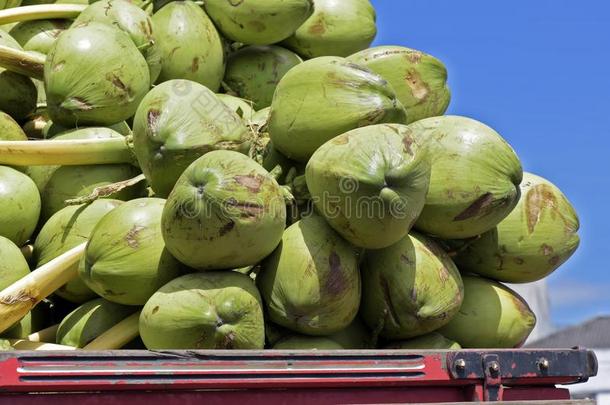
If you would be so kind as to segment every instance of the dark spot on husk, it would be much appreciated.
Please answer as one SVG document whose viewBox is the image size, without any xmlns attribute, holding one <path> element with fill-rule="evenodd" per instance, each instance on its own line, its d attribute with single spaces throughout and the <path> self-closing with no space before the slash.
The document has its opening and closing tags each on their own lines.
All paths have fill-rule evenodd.
<svg viewBox="0 0 610 405">
<path fill-rule="evenodd" d="M 227 0 L 230 5 L 234 7 L 236 7 L 242 4 L 244 0 Z"/>
<path fill-rule="evenodd" d="M 326 31 L 326 25 L 323 17 L 320 17 L 317 21 L 310 26 L 308 30 L 310 34 L 319 36 L 324 34 Z"/>
<path fill-rule="evenodd" d="M 111 74 L 109 78 L 109 79 L 114 86 L 119 89 L 125 93 L 129 94 L 130 93 L 130 89 L 117 75 L 113 74 Z"/>
<path fill-rule="evenodd" d="M 405 76 L 405 80 L 412 93 L 414 97 L 420 101 L 425 100 L 429 94 L 429 90 L 428 86 L 425 81 L 422 80 L 418 72 L 414 69 L 410 69 Z"/>
<path fill-rule="evenodd" d="M 515 257 L 513 260 L 515 264 L 519 265 L 523 265 L 525 263 L 524 259 L 523 259 L 519 257 Z"/>
<path fill-rule="evenodd" d="M 159 117 L 161 114 L 160 110 L 154 109 L 150 109 L 147 114 L 147 124 L 151 132 L 155 132 L 156 130 L 157 125 Z"/>
<path fill-rule="evenodd" d="M 487 192 L 477 199 L 472 204 L 453 219 L 455 221 L 461 221 L 476 217 L 481 215 L 487 212 L 488 208 L 493 204 L 494 198 L 493 193 Z"/>
<path fill-rule="evenodd" d="M 93 106 L 87 102 L 87 101 L 80 97 L 74 97 L 69 99 L 72 104 L 76 106 L 76 110 L 77 109 L 81 111 L 89 111 L 93 109 Z"/>
<path fill-rule="evenodd" d="M 344 290 L 346 282 L 344 275 L 342 271 L 341 261 L 339 255 L 333 250 L 330 254 L 328 259 L 330 271 L 324 287 L 326 291 L 333 295 L 340 294 Z"/>
<path fill-rule="evenodd" d="M 235 181 L 240 185 L 246 187 L 250 192 L 255 193 L 259 192 L 262 184 L 263 180 L 260 175 L 249 176 L 239 175 L 234 177 Z"/>
<path fill-rule="evenodd" d="M 256 217 L 263 213 L 264 213 L 265 207 L 262 205 L 252 202 L 238 202 L 235 198 L 231 197 L 226 202 L 226 204 L 229 209 L 233 208 L 237 209 L 241 212 L 241 216 L 246 217 Z"/>
<path fill-rule="evenodd" d="M 194 57 L 192 61 L 191 68 L 191 72 L 194 73 L 198 71 L 199 67 L 199 59 L 198 57 Z"/>
<path fill-rule="evenodd" d="M 249 28 L 257 32 L 261 32 L 265 31 L 266 27 L 264 23 L 263 22 L 254 20 L 255 21 L 249 21 L 248 24 Z"/>
<path fill-rule="evenodd" d="M 401 254 L 400 259 L 403 262 L 408 265 L 412 265 L 415 263 L 409 257 L 403 254 Z"/>
<path fill-rule="evenodd" d="M 393 303 L 389 286 L 388 282 L 383 276 L 380 280 L 381 288 L 384 296 L 387 309 L 392 321 L 396 325 L 400 325 L 399 318 Z"/>
<path fill-rule="evenodd" d="M 546 244 L 542 244 L 539 251 L 540 253 L 541 254 L 545 256 L 549 256 L 554 253 L 554 249 L 550 246 Z"/>
<path fill-rule="evenodd" d="M 155 306 L 151 312 L 153 313 L 151 314 L 156 314 L 159 310 L 160 309 L 159 306 Z"/>
<path fill-rule="evenodd" d="M 235 223 L 233 220 L 229 220 L 219 231 L 219 236 L 221 236 L 221 237 L 225 235 L 229 232 L 235 227 Z"/>
<path fill-rule="evenodd" d="M 556 197 L 551 188 L 545 184 L 539 184 L 531 188 L 526 195 L 525 204 L 525 211 L 527 219 L 528 231 L 531 235 L 535 230 L 535 228 L 542 216 L 542 212 L 547 208 L 551 209 L 553 214 L 556 214 L 558 210 L 558 205 Z"/>
<path fill-rule="evenodd" d="M 550 265 L 554 266 L 558 265 L 560 261 L 560 257 L 558 255 L 554 255 L 556 256 L 551 257 L 548 262 Z"/>
<path fill-rule="evenodd" d="M 413 146 L 414 140 L 411 136 L 406 135 L 408 136 L 404 136 L 402 140 L 404 152 L 410 154 L 408 155 L 413 155 L 412 144 Z"/>
<path fill-rule="evenodd" d="M 140 245 L 138 238 L 138 233 L 146 227 L 138 225 L 133 225 L 133 226 L 124 238 L 128 246 L 135 249 L 139 247 Z"/>
<path fill-rule="evenodd" d="M 215 348 L 219 349 L 233 349 L 234 347 L 234 342 L 236 338 L 235 332 L 231 331 L 225 336 L 224 336 L 223 340 L 220 344 L 220 345 Z"/>
</svg>

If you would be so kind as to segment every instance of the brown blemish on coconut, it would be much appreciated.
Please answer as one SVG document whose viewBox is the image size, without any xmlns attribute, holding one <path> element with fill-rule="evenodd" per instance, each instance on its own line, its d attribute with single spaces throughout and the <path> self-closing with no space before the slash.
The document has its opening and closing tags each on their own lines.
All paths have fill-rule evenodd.
<svg viewBox="0 0 610 405">
<path fill-rule="evenodd" d="M 396 325 L 400 325 L 398 313 L 397 313 L 393 303 L 390 290 L 388 281 L 384 278 L 381 278 L 380 281 L 381 290 L 383 293 L 387 309 L 392 321 Z"/>
<path fill-rule="evenodd" d="M 557 266 L 558 265 L 560 261 L 560 258 L 557 254 L 549 259 L 548 263 L 553 266 Z"/>
<path fill-rule="evenodd" d="M 418 72 L 414 69 L 411 69 L 406 72 L 405 81 L 409 88 L 410 88 L 413 95 L 417 100 L 422 101 L 426 99 L 429 93 L 429 89 L 427 84 L 421 78 Z"/>
<path fill-rule="evenodd" d="M 527 193 L 525 201 L 525 211 L 527 219 L 528 232 L 531 234 L 533 233 L 542 216 L 543 211 L 548 208 L 552 210 L 552 214 L 553 218 L 557 209 L 557 200 L 552 188 L 545 184 L 539 184 L 532 187 Z"/>
<path fill-rule="evenodd" d="M 404 136 L 402 140 L 403 148 L 404 152 L 410 154 L 408 155 L 413 155 L 412 145 L 414 144 L 414 140 L 411 136 L 407 135 L 408 136 Z"/>
<path fill-rule="evenodd" d="M 159 306 L 155 306 L 151 312 L 153 315 L 157 313 L 159 310 L 160 309 Z"/>
<path fill-rule="evenodd" d="M 219 236 L 221 236 L 221 237 L 225 235 L 229 232 L 235 227 L 235 223 L 233 220 L 229 220 L 219 231 Z"/>
<path fill-rule="evenodd" d="M 240 185 L 246 188 L 253 193 L 258 193 L 261 188 L 263 180 L 261 176 L 257 175 L 251 175 L 247 176 L 239 175 L 234 177 L 235 181 Z"/>
<path fill-rule="evenodd" d="M 93 109 L 93 106 L 90 104 L 84 99 L 80 97 L 75 97 L 68 99 L 68 100 L 77 107 L 75 108 L 81 111 L 89 111 Z"/>
<path fill-rule="evenodd" d="M 480 197 L 476 200 L 468 207 L 454 218 L 453 221 L 461 221 L 473 218 L 479 216 L 485 213 L 492 204 L 494 200 L 494 196 L 491 192 L 487 192 Z"/>
<path fill-rule="evenodd" d="M 544 243 L 545 244 L 542 244 L 539 250 L 540 254 L 544 255 L 545 256 L 549 256 L 554 253 L 554 249 L 550 246 Z"/>
<path fill-rule="evenodd" d="M 133 226 L 128 232 L 124 238 L 128 246 L 134 249 L 138 248 L 140 245 L 138 238 L 139 234 L 139 232 L 146 228 L 145 227 L 140 225 L 136 225 L 134 224 Z"/>
<path fill-rule="evenodd" d="M 191 72 L 194 73 L 198 71 L 199 67 L 199 59 L 198 57 L 194 57 L 191 64 Z"/>
<path fill-rule="evenodd" d="M 319 36 L 323 35 L 326 31 L 326 25 L 323 17 L 321 16 L 315 23 L 311 24 L 308 30 L 308 32 L 312 35 Z"/>
<path fill-rule="evenodd" d="M 329 269 L 329 273 L 324 288 L 325 291 L 332 295 L 336 295 L 341 293 L 344 290 L 346 282 L 342 269 L 341 261 L 339 255 L 335 251 L 331 251 L 328 259 Z"/>
<path fill-rule="evenodd" d="M 149 129 L 153 132 L 155 131 L 157 126 L 158 120 L 161 114 L 160 110 L 154 109 L 150 109 L 147 114 L 147 125 Z"/>
</svg>

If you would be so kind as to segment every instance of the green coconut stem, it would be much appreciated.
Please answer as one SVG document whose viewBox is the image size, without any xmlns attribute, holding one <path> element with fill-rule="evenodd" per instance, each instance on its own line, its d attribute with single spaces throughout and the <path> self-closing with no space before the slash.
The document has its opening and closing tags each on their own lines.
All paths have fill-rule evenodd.
<svg viewBox="0 0 610 405">
<path fill-rule="evenodd" d="M 28 76 L 36 79 L 43 80 L 44 72 L 45 57 L 37 54 L 27 52 L 2 45 L 0 45 L 0 67 L 4 68 L 10 71 Z"/>
<path fill-rule="evenodd" d="M 126 188 L 136 185 L 142 181 L 147 180 L 143 173 L 133 178 L 108 185 L 104 186 L 96 187 L 89 195 L 73 199 L 66 200 L 65 203 L 67 205 L 76 205 L 87 204 L 92 202 L 100 198 L 108 197 L 121 191 Z"/>
<path fill-rule="evenodd" d="M 23 339 L 18 339 L 12 340 L 8 339 L 12 347 L 17 350 L 28 350 L 39 351 L 50 350 L 54 351 L 61 350 L 76 350 L 76 347 L 55 344 L 40 342 L 35 342 Z"/>
<path fill-rule="evenodd" d="M 55 324 L 39 331 L 31 334 L 27 336 L 26 340 L 33 342 L 55 342 L 58 328 L 59 328 L 59 324 Z"/>
<path fill-rule="evenodd" d="M 77 276 L 77 265 L 85 249 L 86 241 L 45 264 L 9 286 L 0 292 L 0 333 L 5 331 L 22 318 L 37 304 L 69 281 Z"/>
<path fill-rule="evenodd" d="M 0 141 L 0 165 L 21 166 L 52 165 L 84 165 L 130 163 L 135 163 L 134 156 L 126 138 L 92 139 L 56 140 L 22 141 Z"/>
<path fill-rule="evenodd" d="M 57 19 L 71 19 L 76 17 L 89 5 L 73 4 L 43 4 L 39 5 L 35 5 L 12 8 L 0 10 L 0 25 L 18 22 L 34 20 Z"/>
<path fill-rule="evenodd" d="M 140 311 L 137 312 L 124 319 L 100 335 L 88 344 L 82 348 L 85 350 L 115 350 L 121 348 L 134 339 L 139 336 L 139 323 Z"/>
</svg>

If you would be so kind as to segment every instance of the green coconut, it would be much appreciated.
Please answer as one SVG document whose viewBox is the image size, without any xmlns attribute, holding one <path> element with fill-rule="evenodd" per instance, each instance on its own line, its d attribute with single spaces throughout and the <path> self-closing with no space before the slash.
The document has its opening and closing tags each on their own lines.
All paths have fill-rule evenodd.
<svg viewBox="0 0 610 405">
<path fill-rule="evenodd" d="M 439 333 L 435 332 L 431 332 L 431 333 L 411 339 L 400 341 L 392 342 L 384 346 L 385 349 L 395 349 L 408 350 L 413 349 L 418 350 L 422 349 L 429 350 L 454 350 L 461 349 L 460 344 L 450 339 L 448 339 Z"/>
<path fill-rule="evenodd" d="M 415 139 L 428 144 L 432 158 L 432 171 L 429 191 L 426 198 L 426 204 L 415 226 L 421 232 L 445 239 L 463 239 L 476 236 L 492 229 L 512 211 L 519 199 L 520 192 L 519 185 L 522 179 L 522 169 L 520 161 L 512 148 L 496 131 L 479 122 L 469 118 L 457 116 L 443 116 L 420 120 L 410 125 L 410 129 Z"/>
<path fill-rule="evenodd" d="M 37 237 L 34 244 L 34 259 L 37 268 L 71 249 L 88 240 L 95 226 L 103 216 L 120 205 L 123 201 L 108 199 L 100 199 L 86 205 L 67 206 L 56 213 L 44 224 Z M 75 303 L 83 303 L 96 297 L 95 293 L 83 282 L 81 278 L 77 277 L 58 289 L 55 293 L 62 298 Z"/>
<path fill-rule="evenodd" d="M 170 254 L 165 247 L 161 233 L 161 215 L 166 201 L 158 198 L 142 198 L 129 201 L 116 208 L 104 216 L 94 228 L 87 246 L 84 256 L 79 265 L 79 275 L 88 287 L 107 300 L 126 305 L 143 305 L 154 292 L 169 281 L 181 274 L 181 266 Z"/>
<path fill-rule="evenodd" d="M 431 332 L 446 324 L 457 314 L 464 297 L 464 289 L 460 274 L 455 265 L 446 253 L 432 239 L 414 233 L 404 237 L 401 241 L 385 249 L 367 251 L 362 265 L 363 293 L 361 311 L 363 319 L 372 330 L 379 331 L 381 337 L 388 339 L 407 339 Z"/>
<path fill-rule="evenodd" d="M 281 244 L 262 264 L 261 270 L 257 277 L 257 282 L 266 306 L 270 320 L 295 332 L 319 336 L 329 335 L 345 328 L 355 319 L 359 307 L 361 294 L 361 285 L 355 249 L 328 226 L 322 217 L 312 214 L 287 228 L 283 235 Z"/>
<path fill-rule="evenodd" d="M 62 125 L 54 122 L 49 119 L 47 114 L 46 124 L 42 131 L 42 137 L 45 139 L 49 139 L 54 137 L 58 135 L 61 135 L 67 131 L 78 130 L 83 130 L 90 127 L 80 125 L 76 128 L 68 127 Z M 105 127 L 114 131 L 121 135 L 126 136 L 131 135 L 132 131 L 126 121 L 121 121 L 121 122 Z M 101 128 L 99 127 L 92 127 L 95 128 Z"/>
<path fill-rule="evenodd" d="M 141 313 L 139 325 L 140 335 L 147 348 L 151 350 L 172 349 L 263 349 L 265 340 L 262 302 L 259 293 L 251 279 L 244 274 L 230 272 L 210 272 L 186 275 L 173 280 L 161 288 L 148 300 Z"/>
<path fill-rule="evenodd" d="M 33 179 L 39 189 L 42 200 L 41 221 L 45 222 L 54 214 L 66 206 L 66 200 L 90 195 L 96 187 L 105 186 L 133 178 L 140 173 L 138 168 L 129 164 L 107 164 L 101 165 L 51 166 L 31 166 L 26 169 L 26 173 Z M 86 128 L 66 131 L 52 139 L 56 140 L 121 138 L 123 136 L 109 128 L 97 127 Z M 118 200 L 128 200 L 142 196 L 145 184 L 141 183 L 135 186 L 126 188 L 110 196 Z"/>
<path fill-rule="evenodd" d="M 216 0 L 205 0 L 204 5 L 205 10 L 223 35 L 227 38 L 240 43 L 256 45 L 268 45 L 276 43 L 285 39 L 294 33 L 298 28 L 313 12 L 313 0 L 244 0 L 238 1 Z"/>
<path fill-rule="evenodd" d="M 0 260 L 0 291 L 1 291 L 18 280 L 30 273 L 30 270 L 27 262 L 18 246 L 17 246 L 9 239 L 3 236 L 0 236 L 0 256 L 3 260 Z"/>
<path fill-rule="evenodd" d="M 302 62 L 301 58 L 293 52 L 278 46 L 272 45 L 270 46 L 250 46 L 242 48 L 233 53 L 229 57 L 224 78 L 224 82 L 231 91 L 235 92 L 238 96 L 252 101 L 255 108 L 260 109 L 270 106 L 275 89 L 281 78 L 291 69 Z"/>
<path fill-rule="evenodd" d="M 382 77 L 390 83 L 395 91 L 398 98 L 407 111 L 407 118 L 409 123 L 425 118 L 439 116 L 444 114 L 451 100 L 451 94 L 447 84 L 447 71 L 443 63 L 434 57 L 419 51 L 399 46 L 382 46 L 364 50 L 349 57 L 348 59 L 368 68 Z"/>
<path fill-rule="evenodd" d="M 343 348 L 351 350 L 372 349 L 372 341 L 373 335 L 369 329 L 364 324 L 359 317 L 356 317 L 352 323 L 345 328 L 327 337 L 337 343 Z"/>
<path fill-rule="evenodd" d="M 255 114 L 255 111 L 252 106 L 252 103 L 247 100 L 237 97 L 226 94 L 217 94 L 216 97 L 226 105 L 247 123 L 251 122 L 252 119 Z"/>
<path fill-rule="evenodd" d="M 35 111 L 38 96 L 38 92 L 32 79 L 23 75 L 0 68 L 0 110 L 8 114 L 17 121 L 22 122 L 27 116 Z M 7 33 L 0 29 L 0 45 L 20 50 L 24 49 Z"/>
<path fill-rule="evenodd" d="M 442 335 L 457 342 L 464 348 L 512 348 L 521 346 L 535 327 L 536 317 L 523 298 L 509 288 L 497 282 L 477 276 L 463 276 L 465 294 L 463 303 L 457 315 L 446 325 L 437 331 Z"/>
<path fill-rule="evenodd" d="M 26 175 L 14 169 L 4 166 L 0 166 L 0 236 L 7 238 L 20 247 L 30 238 L 36 227 L 40 215 L 41 207 L 41 202 L 39 193 L 35 183 Z"/>
<path fill-rule="evenodd" d="M 26 51 L 35 51 L 46 55 L 57 38 L 61 33 L 70 27 L 73 21 L 64 19 L 52 19 L 48 20 L 33 20 L 20 22 L 8 32 Z"/>
<path fill-rule="evenodd" d="M 41 305 L 35 307 L 23 317 L 23 318 L 1 334 L 1 338 L 12 339 L 25 339 L 31 334 L 41 330 L 47 326 L 50 315 L 49 311 Z"/>
<path fill-rule="evenodd" d="M 100 0 L 95 2 L 81 12 L 74 22 L 74 26 L 95 22 L 106 24 L 118 28 L 128 34 L 145 59 L 149 67 L 150 73 L 150 83 L 155 82 L 161 72 L 162 62 L 161 50 L 157 42 L 159 41 L 157 31 L 150 16 L 136 4 L 126 0 Z"/>
<path fill-rule="evenodd" d="M 18 7 L 22 4 L 21 0 L 0 0 L 0 9 L 6 9 L 11 8 Z"/>
<path fill-rule="evenodd" d="M 248 130 L 241 118 L 217 98 L 214 93 L 201 84 L 186 80 L 172 80 L 158 85 L 148 93 L 140 105 L 136 114 L 133 127 L 134 145 L 139 164 L 157 196 L 167 196 L 184 170 L 199 157 L 210 151 L 217 149 L 230 149 L 247 151 L 249 147 L 248 139 Z"/>
<path fill-rule="evenodd" d="M 10 141 L 25 141 L 28 139 L 26 134 L 16 121 L 9 115 L 1 111 L 0 112 L 0 139 Z"/>
<path fill-rule="evenodd" d="M 191 1 L 173 1 L 154 14 L 152 18 L 157 34 L 157 41 L 162 57 L 162 70 L 157 82 L 162 82 L 174 79 L 186 79 L 200 83 L 215 92 L 219 89 L 224 73 L 225 66 L 223 41 L 212 22 L 200 6 Z"/>
<path fill-rule="evenodd" d="M 97 298 L 81 305 L 65 317 L 60 324 L 56 336 L 56 343 L 73 347 L 82 348 L 110 328 L 136 311 L 137 307 L 122 305 L 108 301 L 102 298 Z"/>
<path fill-rule="evenodd" d="M 237 268 L 256 264 L 272 252 L 281 240 L 286 220 L 286 210 L 283 193 L 279 185 L 264 168 L 243 154 L 231 151 L 214 151 L 206 154 L 191 164 L 181 176 L 168 199 L 162 220 L 163 235 L 168 249 L 177 259 L 189 266 L 200 270 Z"/>
<path fill-rule="evenodd" d="M 333 228 L 354 245 L 370 249 L 380 249 L 396 243 L 407 234 L 423 208 L 430 180 L 430 165 L 428 151 L 413 136 L 411 131 L 407 126 L 396 124 L 380 124 L 352 130 L 327 142 L 314 153 L 307 166 L 306 173 L 307 186 L 317 209 L 322 213 Z"/>
<path fill-rule="evenodd" d="M 48 53 L 44 68 L 44 77 L 49 113 L 53 121 L 67 126 L 88 125 L 109 125 L 125 120 L 134 114 L 138 105 L 150 87 L 150 76 L 148 64 L 128 34 L 118 28 L 97 22 L 91 22 L 70 28 L 57 38 Z"/>
<path fill-rule="evenodd" d="M 298 336 L 292 335 L 277 342 L 273 347 L 274 350 L 341 350 L 345 349 L 341 344 L 327 337 L 311 336 Z"/>
<path fill-rule="evenodd" d="M 306 162 L 320 146 L 331 139 L 352 129 L 379 123 L 405 123 L 407 119 L 405 109 L 398 100 L 391 86 L 379 76 L 364 68 L 342 58 L 332 57 L 322 57 L 307 61 L 294 67 L 281 79 L 276 89 L 272 103 L 268 127 L 271 138 L 278 150 L 291 159 Z"/>
<path fill-rule="evenodd" d="M 515 209 L 493 229 L 485 233 L 473 241 L 465 241 L 464 246 L 458 249 L 454 259 L 460 270 L 478 274 L 499 281 L 514 283 L 524 283 L 536 281 L 546 277 L 572 256 L 579 245 L 579 221 L 575 210 L 562 192 L 553 184 L 544 178 L 525 172 L 521 187 L 521 197 Z"/>
<path fill-rule="evenodd" d="M 297 31 L 282 44 L 307 58 L 313 58 L 323 56 L 346 56 L 369 47 L 377 33 L 375 11 L 369 0 L 314 0 L 315 8 L 314 12 Z"/>
</svg>

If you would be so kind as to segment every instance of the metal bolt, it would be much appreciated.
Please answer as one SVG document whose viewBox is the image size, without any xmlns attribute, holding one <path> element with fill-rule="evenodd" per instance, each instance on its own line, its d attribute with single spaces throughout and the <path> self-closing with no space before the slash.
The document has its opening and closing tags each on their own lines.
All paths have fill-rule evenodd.
<svg viewBox="0 0 610 405">
<path fill-rule="evenodd" d="M 545 358 L 541 358 L 538 362 L 538 366 L 540 370 L 548 370 L 549 366 L 549 361 Z"/>
<path fill-rule="evenodd" d="M 493 361 L 489 364 L 489 368 L 490 372 L 495 373 L 496 373 L 499 371 L 500 367 L 499 363 L 497 361 Z"/>
<path fill-rule="evenodd" d="M 455 368 L 460 371 L 462 371 L 465 369 L 466 365 L 466 363 L 464 359 L 457 359 L 455 362 Z"/>
</svg>

